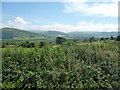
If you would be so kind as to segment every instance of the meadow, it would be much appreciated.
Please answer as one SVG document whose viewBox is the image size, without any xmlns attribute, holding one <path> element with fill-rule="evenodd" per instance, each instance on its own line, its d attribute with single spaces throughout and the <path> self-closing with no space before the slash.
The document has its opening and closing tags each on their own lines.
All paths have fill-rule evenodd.
<svg viewBox="0 0 120 90">
<path fill-rule="evenodd" d="M 120 88 L 120 79 L 119 74 L 120 76 L 119 70 L 120 72 L 118 57 L 120 53 L 119 48 L 120 43 L 119 41 L 111 40 L 102 41 L 88 42 L 76 42 L 72 40 L 69 40 L 59 45 L 52 45 L 48 43 L 42 44 L 41 48 L 37 46 L 39 44 L 35 44 L 35 47 L 20 47 L 18 43 L 15 44 L 15 47 L 6 47 L 2 48 L 2 86 L 4 89 L 15 88 L 25 89 L 28 88 L 84 88 L 88 89 L 93 88 L 103 88 L 101 89 L 108 88 Z"/>
</svg>

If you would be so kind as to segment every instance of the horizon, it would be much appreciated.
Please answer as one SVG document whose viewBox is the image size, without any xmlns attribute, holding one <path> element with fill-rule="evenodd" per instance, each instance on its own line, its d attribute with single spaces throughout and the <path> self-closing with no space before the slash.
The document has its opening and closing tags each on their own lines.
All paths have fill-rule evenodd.
<svg viewBox="0 0 120 90">
<path fill-rule="evenodd" d="M 85 31 L 86 32 L 90 31 L 101 32 L 105 31 L 106 32 L 118 32 L 118 18 L 117 13 L 118 15 L 117 8 L 117 2 L 114 1 L 114 0 L 110 2 L 104 2 L 104 1 L 101 3 L 96 1 L 94 2 L 90 2 L 87 0 L 85 1 L 83 0 L 83 2 L 42 2 L 2 2 L 2 23 L 1 28 L 6 27 L 15 28 L 23 30 L 32 31 L 32 30 L 43 31 L 41 30 L 47 31 L 51 30 L 55 31 L 68 32 L 81 32 Z"/>
<path fill-rule="evenodd" d="M 105 32 L 109 33 L 114 32 L 119 32 L 117 31 L 76 31 L 66 32 L 54 30 L 46 30 L 48 31 L 43 30 L 39 31 L 41 30 L 27 30 L 17 29 L 20 30 L 30 32 L 31 32 L 35 33 L 40 31 L 41 32 L 47 32 L 52 31 L 59 32 L 68 33 L 81 32 L 88 32 L 86 33 L 91 32 L 96 32 L 100 33 L 101 32 L 102 33 L 103 32 L 107 33 Z M 0 29 L 8 28 L 11 29 L 16 29 L 18 28 L 5 27 L 1 28 Z"/>
</svg>

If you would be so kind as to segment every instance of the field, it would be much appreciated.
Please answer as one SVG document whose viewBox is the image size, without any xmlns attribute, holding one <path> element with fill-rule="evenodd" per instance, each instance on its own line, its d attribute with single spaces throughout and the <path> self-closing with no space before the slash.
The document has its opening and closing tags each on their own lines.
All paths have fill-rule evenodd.
<svg viewBox="0 0 120 90">
<path fill-rule="evenodd" d="M 105 40 L 107 41 L 103 41 L 87 42 L 81 42 L 67 41 L 60 45 L 51 45 L 46 43 L 43 47 L 33 47 L 29 48 L 23 47 L 8 47 L 2 48 L 2 70 L 3 68 L 2 76 L 3 81 L 1 86 L 5 89 L 12 88 L 18 88 L 22 89 L 31 88 L 88 88 L 86 89 L 93 88 L 120 88 L 120 77 L 118 77 L 119 73 L 119 69 L 118 56 L 120 52 L 118 48 L 119 46 L 119 42 L 114 40 Z"/>
</svg>

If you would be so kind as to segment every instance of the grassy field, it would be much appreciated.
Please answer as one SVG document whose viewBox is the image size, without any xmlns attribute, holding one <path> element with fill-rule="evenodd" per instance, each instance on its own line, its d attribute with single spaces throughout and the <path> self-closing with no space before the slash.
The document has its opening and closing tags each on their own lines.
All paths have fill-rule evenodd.
<svg viewBox="0 0 120 90">
<path fill-rule="evenodd" d="M 71 42 L 65 42 L 64 44 L 60 45 L 55 45 L 51 47 L 49 44 L 47 44 L 41 48 L 36 47 L 34 48 L 29 48 L 15 47 L 17 48 L 7 47 L 2 49 L 2 55 L 3 73 L 2 71 L 3 77 L 3 82 L 2 87 L 6 89 L 11 88 L 18 88 L 22 89 L 29 88 L 88 88 L 86 89 L 93 88 L 120 88 L 120 81 L 118 75 L 119 68 L 118 65 L 118 58 L 119 52 L 120 54 L 118 47 L 120 42 L 109 40 L 105 42 L 99 41 L 90 43 L 88 42 L 77 42 L 79 43 Z"/>
</svg>

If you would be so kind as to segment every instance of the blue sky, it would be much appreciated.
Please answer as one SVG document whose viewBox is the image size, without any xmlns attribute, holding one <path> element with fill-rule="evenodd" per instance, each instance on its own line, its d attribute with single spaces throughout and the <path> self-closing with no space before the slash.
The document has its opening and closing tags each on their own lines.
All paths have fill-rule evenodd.
<svg viewBox="0 0 120 90">
<path fill-rule="evenodd" d="M 70 3 L 64 2 L 66 3 L 60 2 L 3 2 L 2 5 L 3 24 L 5 26 L 13 27 L 15 28 L 19 28 L 17 24 L 18 24 L 22 25 L 20 29 L 25 29 L 25 30 L 29 29 L 44 30 L 50 29 L 48 28 L 55 30 L 55 29 L 67 32 L 70 30 L 73 31 L 81 31 L 81 29 L 90 30 L 88 29 L 92 26 L 95 27 L 95 25 L 99 27 L 100 25 L 105 27 L 105 25 L 107 25 L 109 27 L 106 27 L 106 28 L 110 27 L 108 25 L 110 25 L 114 27 L 113 32 L 115 29 L 115 27 L 118 22 L 118 18 L 117 18 L 116 14 L 112 14 L 112 12 L 115 13 L 117 13 L 111 10 L 111 12 L 107 10 L 101 10 L 102 4 L 105 8 L 111 6 L 109 7 L 114 8 L 115 3 L 113 2 L 109 4 L 110 3 L 101 3 L 103 4 L 97 3 L 95 6 L 94 3 L 82 2 L 84 3 Z M 87 8 L 86 5 L 92 6 L 91 7 L 91 9 Z M 85 28 L 82 26 L 86 26 L 89 28 Z M 94 9 L 97 8 L 98 8 L 98 10 Z M 97 30 L 101 29 L 103 28 L 100 28 Z M 108 11 L 108 13 L 105 12 Z M 15 25 L 16 23 L 16 27 Z M 69 30 L 67 30 L 68 28 Z M 114 7 L 111 7 L 112 6 Z M 98 12 L 99 11 L 101 12 Z"/>
</svg>

